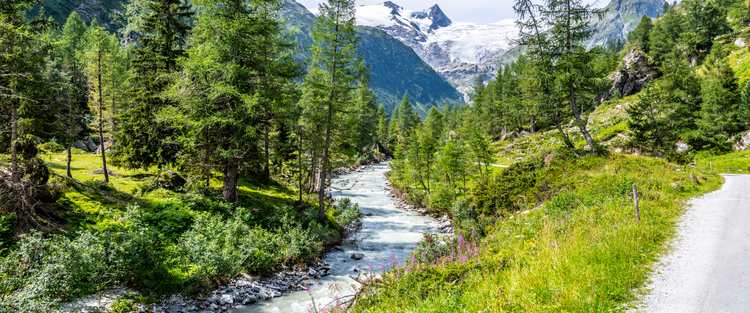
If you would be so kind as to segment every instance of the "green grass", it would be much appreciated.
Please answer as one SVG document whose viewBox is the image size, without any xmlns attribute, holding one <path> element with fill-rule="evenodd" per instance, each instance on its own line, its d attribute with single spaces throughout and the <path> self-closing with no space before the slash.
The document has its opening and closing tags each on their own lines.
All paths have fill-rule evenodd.
<svg viewBox="0 0 750 313">
<path fill-rule="evenodd" d="M 462 264 L 458 262 L 445 265 L 408 264 L 414 270 L 402 276 L 388 275 L 358 302 L 355 312 L 490 312 L 602 312 L 623 310 L 636 297 L 637 289 L 643 286 L 657 257 L 665 251 L 667 241 L 674 236 L 677 219 L 683 213 L 685 200 L 720 188 L 724 178 L 696 169 L 687 168 L 654 158 L 619 155 L 577 158 L 557 153 L 553 164 L 536 169 L 538 202 L 528 204 L 527 209 L 537 207 L 528 214 L 500 213 L 505 216 L 486 226 L 487 235 L 481 242 L 479 257 Z M 632 183 L 638 185 L 642 222 L 635 222 L 633 201 L 630 195 Z M 538 157 L 531 162 L 540 162 Z"/>
<path fill-rule="evenodd" d="M 696 157 L 697 167 L 704 171 L 709 171 L 712 169 L 714 173 L 726 174 L 730 173 L 739 174 L 748 174 L 750 169 L 750 150 L 736 152 L 715 156 L 704 156 L 700 155 Z"/>
<path fill-rule="evenodd" d="M 170 190 L 155 187 L 154 181 L 159 169 L 131 171 L 111 165 L 110 184 L 103 184 L 103 176 L 91 173 L 101 167 L 101 155 L 75 154 L 71 166 L 72 175 L 80 184 L 58 177 L 52 180 L 52 188 L 61 194 L 58 203 L 67 222 L 57 234 L 42 234 L 38 232 L 22 235 L 19 241 L 0 255 L 0 312 L 39 312 L 79 297 L 111 288 L 128 287 L 148 297 L 168 296 L 174 293 L 197 294 L 226 283 L 240 272 L 261 276 L 283 266 L 290 266 L 319 257 L 324 248 L 341 240 L 341 231 L 357 226 L 362 214 L 355 205 L 341 200 L 326 212 L 326 218 L 320 223 L 315 205 L 299 206 L 296 192 L 277 183 L 259 184 L 246 180 L 240 181 L 238 206 L 234 207 L 219 197 L 221 176 L 214 177 L 210 182 L 210 188 L 194 191 L 189 188 Z M 40 155 L 54 173 L 64 176 L 66 155 L 58 153 Z M 6 223 L 1 220 L 0 231 L 6 228 Z M 122 301 L 122 309 L 126 311 L 128 303 Z"/>
</svg>

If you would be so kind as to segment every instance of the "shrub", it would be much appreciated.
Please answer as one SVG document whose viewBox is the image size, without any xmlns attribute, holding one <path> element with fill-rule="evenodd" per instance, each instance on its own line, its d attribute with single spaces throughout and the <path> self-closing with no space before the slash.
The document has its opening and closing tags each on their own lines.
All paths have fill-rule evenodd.
<svg viewBox="0 0 750 313">
<path fill-rule="evenodd" d="M 535 194 L 537 181 L 536 174 L 536 170 L 541 167 L 542 163 L 537 160 L 529 160 L 514 164 L 493 177 L 486 177 L 478 183 L 473 191 L 477 210 L 480 214 L 491 214 L 506 211 L 514 210 L 520 208 L 519 203 L 523 203 L 523 197 L 528 198 L 528 202 L 533 200 L 533 198 L 529 198 Z"/>
<path fill-rule="evenodd" d="M 38 149 L 45 153 L 59 153 L 63 151 L 65 151 L 65 147 L 64 147 L 56 142 L 50 142 L 44 143 L 38 146 Z"/>
</svg>

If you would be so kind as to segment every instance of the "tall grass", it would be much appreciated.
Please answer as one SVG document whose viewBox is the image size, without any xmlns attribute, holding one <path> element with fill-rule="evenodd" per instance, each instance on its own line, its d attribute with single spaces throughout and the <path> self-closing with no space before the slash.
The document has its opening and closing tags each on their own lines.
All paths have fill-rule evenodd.
<svg viewBox="0 0 750 313">
<path fill-rule="evenodd" d="M 556 154 L 553 164 L 536 169 L 538 202 L 527 204 L 536 208 L 525 214 L 510 213 L 486 226 L 486 237 L 481 240 L 478 257 L 446 264 L 425 264 L 421 271 L 395 272 L 384 276 L 383 283 L 374 283 L 358 302 L 354 312 L 599 312 L 623 310 L 636 294 L 636 289 L 643 285 L 657 256 L 665 251 L 666 242 L 674 236 L 676 221 L 683 212 L 686 199 L 717 189 L 723 182 L 722 177 L 695 169 L 685 169 L 660 159 L 619 155 L 577 158 Z M 641 223 L 635 221 L 631 184 L 637 184 L 640 197 Z"/>
</svg>

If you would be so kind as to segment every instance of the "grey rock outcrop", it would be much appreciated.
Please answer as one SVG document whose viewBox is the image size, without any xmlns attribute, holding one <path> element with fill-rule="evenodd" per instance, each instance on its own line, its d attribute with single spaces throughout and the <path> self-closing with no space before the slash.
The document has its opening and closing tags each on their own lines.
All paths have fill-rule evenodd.
<svg viewBox="0 0 750 313">
<path fill-rule="evenodd" d="M 739 137 L 735 142 L 734 149 L 736 151 L 742 151 L 747 150 L 750 146 L 750 132 L 747 132 Z"/>
<path fill-rule="evenodd" d="M 649 80 L 662 76 L 660 72 L 651 66 L 652 58 L 639 50 L 635 49 L 627 53 L 620 63 L 619 69 L 607 76 L 613 83 L 612 89 L 605 94 L 601 99 L 604 101 L 614 98 L 616 91 L 623 97 L 629 96 L 638 93 Z"/>
<path fill-rule="evenodd" d="M 84 140 L 79 140 L 72 143 L 72 147 L 81 150 L 89 152 L 93 152 L 97 150 L 97 146 L 90 137 L 89 137 Z"/>
</svg>

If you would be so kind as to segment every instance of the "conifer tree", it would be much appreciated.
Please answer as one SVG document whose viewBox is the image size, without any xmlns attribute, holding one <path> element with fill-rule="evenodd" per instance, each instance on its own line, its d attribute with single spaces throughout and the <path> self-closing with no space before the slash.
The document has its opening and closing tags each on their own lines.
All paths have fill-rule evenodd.
<svg viewBox="0 0 750 313">
<path fill-rule="evenodd" d="M 738 118 L 741 123 L 745 125 L 745 127 L 750 127 L 750 82 L 746 82 L 741 92 L 741 96 L 740 101 L 738 107 Z"/>
<path fill-rule="evenodd" d="M 376 142 L 378 137 L 378 130 L 380 119 L 377 110 L 377 98 L 373 91 L 369 87 L 368 79 L 364 78 L 359 81 L 359 84 L 357 89 L 356 108 L 358 116 L 357 120 L 358 126 L 357 131 L 359 135 L 357 145 L 357 150 L 360 154 L 365 147 L 370 145 Z"/>
<path fill-rule="evenodd" d="M 737 105 L 740 99 L 737 91 L 738 87 L 734 74 L 730 66 L 724 60 L 725 54 L 720 43 L 715 43 L 711 54 L 706 61 L 706 69 L 708 73 L 703 80 L 701 91 L 702 99 L 700 118 L 696 121 L 699 127 L 705 140 L 717 146 L 721 146 L 729 136 L 729 134 L 736 130 L 736 124 Z"/>
<path fill-rule="evenodd" d="M 648 46 L 649 42 L 649 38 L 652 27 L 652 23 L 651 19 L 648 15 L 644 15 L 638 24 L 635 29 L 628 34 L 628 41 L 633 47 L 641 50 L 647 53 L 649 52 Z"/>
<path fill-rule="evenodd" d="M 67 176 L 72 178 L 70 167 L 72 159 L 72 145 L 78 138 L 79 133 L 83 131 L 87 127 L 86 122 L 86 117 L 90 112 L 88 105 L 88 90 L 87 81 L 83 69 L 83 65 L 80 61 L 84 53 L 86 42 L 86 27 L 77 12 L 73 11 L 69 16 L 62 30 L 61 47 L 62 58 L 68 71 L 70 92 L 68 98 L 66 123 L 68 127 L 68 133 L 66 137 L 67 145 L 67 151 L 66 170 Z"/>
<path fill-rule="evenodd" d="M 179 140 L 184 146 L 183 156 L 189 160 L 218 160 L 223 171 L 222 197 L 236 206 L 238 202 L 237 189 L 241 170 L 245 168 L 256 169 L 263 166 L 264 154 L 260 144 L 263 140 L 264 116 L 263 106 L 279 98 L 268 98 L 268 93 L 260 89 L 265 86 L 263 75 L 273 75 L 272 79 L 282 86 L 289 85 L 298 72 L 298 67 L 288 66 L 290 57 L 286 38 L 282 36 L 279 21 L 263 15 L 273 16 L 279 8 L 279 2 L 274 0 L 241 1 L 237 0 L 201 0 L 192 2 L 197 7 L 198 17 L 192 39 L 193 44 L 187 53 L 188 57 L 181 59 L 182 72 L 170 91 L 170 98 L 181 103 L 180 108 L 168 107 L 161 109 L 159 117 L 184 129 L 179 135 Z M 269 71 L 270 67 L 279 71 Z"/>
<path fill-rule="evenodd" d="M 665 119 L 668 117 L 669 103 L 668 93 L 661 90 L 656 83 L 653 82 L 646 85 L 642 91 L 641 95 L 636 103 L 626 109 L 630 119 L 628 123 L 629 127 L 635 134 L 635 140 L 649 146 L 661 148 L 665 147 L 665 136 L 664 132 L 669 122 Z"/>
<path fill-rule="evenodd" d="M 388 141 L 389 134 L 388 132 L 389 118 L 384 106 L 381 104 L 378 108 L 377 114 L 378 118 L 378 131 L 377 129 L 378 141 L 384 146 L 388 147 L 387 141 Z"/>
<path fill-rule="evenodd" d="M 131 63 L 132 77 L 130 81 L 131 88 L 129 94 L 134 104 L 121 114 L 121 129 L 116 133 L 117 147 L 115 157 L 119 163 L 129 168 L 147 168 L 153 165 L 162 165 L 174 161 L 180 147 L 171 139 L 179 129 L 155 119 L 155 115 L 163 108 L 175 105 L 175 102 L 168 100 L 160 94 L 169 86 L 168 75 L 179 70 L 177 59 L 185 53 L 182 47 L 191 28 L 186 24 L 186 19 L 194 15 L 189 6 L 178 0 L 156 0 L 147 4 L 149 14 L 137 23 L 142 26 L 139 30 L 145 35 L 141 40 L 142 47 L 133 51 L 135 58 Z"/>
<path fill-rule="evenodd" d="M 313 92 L 313 96 L 306 110 L 315 118 L 311 121 L 322 126 L 323 133 L 315 137 L 323 143 L 319 175 L 319 220 L 323 221 L 325 217 L 325 202 L 326 184 L 331 152 L 332 141 L 336 128 L 341 125 L 340 121 L 348 119 L 347 113 L 344 109 L 351 104 L 353 87 L 365 69 L 357 50 L 359 40 L 355 28 L 355 9 L 353 0 L 330 0 L 320 4 L 318 16 L 310 33 L 314 43 L 311 49 L 312 55 L 308 74 L 305 78 L 304 84 Z"/>
<path fill-rule="evenodd" d="M 116 38 L 98 25 L 98 21 L 94 18 L 87 33 L 88 50 L 86 53 L 87 66 L 91 95 L 90 105 L 98 114 L 98 119 L 93 122 L 98 131 L 103 173 L 105 184 L 109 184 L 109 175 L 107 167 L 106 151 L 104 133 L 105 124 L 104 119 L 104 99 L 105 95 L 104 90 L 106 82 L 104 80 L 106 66 L 113 49 L 116 49 Z"/>
</svg>

